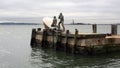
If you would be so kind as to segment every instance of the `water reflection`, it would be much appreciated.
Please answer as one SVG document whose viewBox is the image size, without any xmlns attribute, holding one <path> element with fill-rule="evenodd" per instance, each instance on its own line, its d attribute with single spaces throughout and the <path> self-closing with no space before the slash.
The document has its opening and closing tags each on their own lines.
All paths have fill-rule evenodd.
<svg viewBox="0 0 120 68">
<path fill-rule="evenodd" d="M 45 68 L 43 67 L 48 68 L 46 67 L 53 68 L 78 68 L 82 67 L 89 68 L 95 68 L 99 67 L 108 68 L 112 67 L 116 68 L 114 67 L 119 67 L 120 65 L 119 66 L 120 60 L 120 55 L 119 55 L 120 53 L 114 53 L 105 55 L 107 54 L 103 54 L 98 56 L 84 56 L 76 55 L 66 54 L 62 52 L 57 52 L 51 49 L 43 49 L 33 48 L 31 54 L 31 63 L 34 67 L 38 68 L 39 67 Z"/>
</svg>

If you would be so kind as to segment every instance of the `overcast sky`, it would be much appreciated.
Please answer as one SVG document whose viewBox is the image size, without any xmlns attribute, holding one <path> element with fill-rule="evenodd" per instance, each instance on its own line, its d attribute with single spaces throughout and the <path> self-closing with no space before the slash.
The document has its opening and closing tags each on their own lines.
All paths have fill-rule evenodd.
<svg viewBox="0 0 120 68">
<path fill-rule="evenodd" d="M 59 13 L 62 12 L 65 18 L 65 22 L 67 23 L 71 23 L 74 18 L 75 23 L 76 22 L 93 23 L 120 23 L 120 0 L 0 0 L 0 21 L 7 21 L 22 22 L 26 22 L 41 23 L 42 18 L 45 17 L 50 17 L 57 16 L 58 18 Z"/>
</svg>

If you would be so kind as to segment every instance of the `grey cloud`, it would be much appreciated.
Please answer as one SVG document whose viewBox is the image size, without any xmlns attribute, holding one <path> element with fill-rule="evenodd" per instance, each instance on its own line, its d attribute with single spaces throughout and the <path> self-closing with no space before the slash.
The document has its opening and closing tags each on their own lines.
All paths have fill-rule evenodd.
<svg viewBox="0 0 120 68">
<path fill-rule="evenodd" d="M 105 19 L 118 19 L 118 23 L 119 22 L 120 14 L 119 16 L 120 10 L 120 6 L 119 8 L 120 1 L 118 0 L 59 0 L 61 1 L 55 0 L 0 0 L 0 16 L 2 19 L 0 20 L 3 20 L 2 16 L 3 17 L 14 17 L 16 20 L 22 20 L 21 18 L 19 19 L 20 18 L 18 17 L 27 17 L 32 20 L 28 20 L 27 18 L 24 18 L 29 21 L 33 20 L 34 19 L 35 21 L 35 18 L 31 19 L 31 18 L 28 17 L 39 17 L 50 16 L 58 15 L 60 13 L 58 12 L 63 12 L 66 18 L 66 19 L 70 19 L 74 18 L 78 19 L 79 18 L 84 19 L 82 18 L 93 19 L 98 19 L 98 21 L 102 19 L 104 20 Z"/>
</svg>

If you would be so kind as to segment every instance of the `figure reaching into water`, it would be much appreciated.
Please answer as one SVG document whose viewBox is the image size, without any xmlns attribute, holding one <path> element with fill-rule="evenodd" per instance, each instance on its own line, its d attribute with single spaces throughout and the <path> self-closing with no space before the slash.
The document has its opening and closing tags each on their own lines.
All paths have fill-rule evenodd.
<svg viewBox="0 0 120 68">
<path fill-rule="evenodd" d="M 52 27 L 56 27 L 57 25 L 56 26 L 57 22 L 56 16 L 54 16 L 52 25 L 50 26 Z"/>
<path fill-rule="evenodd" d="M 60 23 L 62 25 L 63 29 L 63 31 L 65 31 L 64 22 L 64 17 L 62 13 L 61 12 L 58 18 L 59 20 L 60 18 L 60 22 L 58 24 L 58 30 L 60 30 Z"/>
</svg>

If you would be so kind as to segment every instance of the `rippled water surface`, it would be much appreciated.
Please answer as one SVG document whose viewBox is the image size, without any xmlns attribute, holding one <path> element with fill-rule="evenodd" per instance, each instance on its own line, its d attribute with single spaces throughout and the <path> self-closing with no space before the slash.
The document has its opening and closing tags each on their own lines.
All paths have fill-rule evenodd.
<svg viewBox="0 0 120 68">
<path fill-rule="evenodd" d="M 68 54 L 61 52 L 55 51 L 50 49 L 32 48 L 30 47 L 31 31 L 32 28 L 36 28 L 38 27 L 43 28 L 43 26 L 39 25 L 8 25 L 0 25 L 0 68 L 119 68 L 120 66 L 120 55 L 119 51 L 118 53 L 105 54 L 93 56 L 84 56 Z M 76 28 L 80 31 L 78 32 L 92 32 L 91 25 L 66 25 L 66 29 L 69 29 L 73 33 Z M 98 25 L 98 32 L 101 33 L 110 33 L 111 28 L 110 25 Z M 118 34 L 120 34 L 120 26 L 118 26 Z"/>
</svg>

